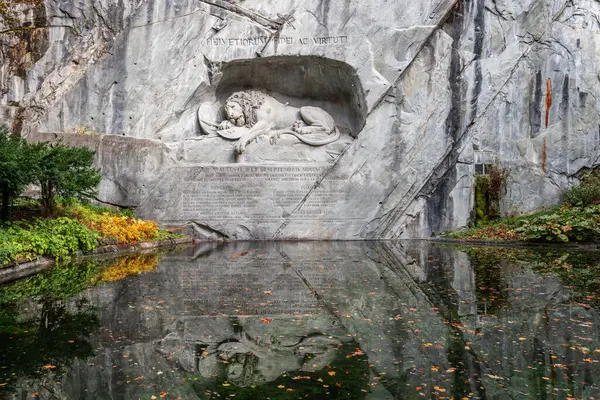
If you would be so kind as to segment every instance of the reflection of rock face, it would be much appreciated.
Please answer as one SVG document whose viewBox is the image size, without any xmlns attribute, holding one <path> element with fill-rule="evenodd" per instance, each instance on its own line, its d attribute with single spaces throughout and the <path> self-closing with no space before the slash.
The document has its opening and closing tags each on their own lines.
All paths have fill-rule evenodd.
<svg viewBox="0 0 600 400">
<path fill-rule="evenodd" d="M 539 397 L 559 387 L 579 398 L 593 397 L 599 391 L 597 353 L 579 350 L 600 348 L 597 336 L 590 333 L 600 320 L 594 310 L 573 303 L 572 295 L 554 276 L 541 276 L 528 269 L 526 261 L 513 264 L 504 260 L 491 280 L 465 253 L 424 243 L 266 243 L 262 242 L 207 246 L 162 256 L 158 270 L 101 287 L 89 289 L 79 297 L 86 297 L 99 311 L 101 326 L 95 358 L 81 361 L 62 381 L 61 389 L 67 398 L 86 398 L 84 387 L 97 398 L 147 398 L 156 387 L 187 398 L 224 387 L 223 383 L 233 386 L 275 387 L 286 376 L 336 373 L 334 382 L 350 385 L 335 364 L 340 360 L 353 360 L 364 351 L 369 361 L 354 366 L 367 381 L 348 398 L 360 398 L 366 389 L 375 398 L 408 398 L 415 395 L 414 387 L 439 387 L 459 398 L 472 394 L 483 399 L 502 395 Z M 490 307 L 489 295 L 503 292 L 504 296 Z M 324 390 L 323 383 L 314 379 L 315 387 Z M 198 382 L 194 393 L 187 382 Z M 586 384 L 577 379 L 586 375 Z"/>
</svg>

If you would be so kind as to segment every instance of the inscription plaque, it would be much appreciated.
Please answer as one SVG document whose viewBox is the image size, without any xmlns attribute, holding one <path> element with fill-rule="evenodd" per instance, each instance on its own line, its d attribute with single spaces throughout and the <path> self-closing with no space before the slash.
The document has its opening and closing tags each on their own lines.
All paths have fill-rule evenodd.
<svg viewBox="0 0 600 400">
<path fill-rule="evenodd" d="M 185 186 L 181 194 L 180 209 L 185 218 L 206 220 L 249 219 L 278 219 L 290 217 L 291 213 L 302 203 L 301 209 L 294 211 L 294 218 L 309 219 L 323 219 L 332 214 L 338 197 L 342 192 L 341 187 L 343 180 L 329 181 L 324 185 L 315 187 L 310 196 L 306 197 L 327 166 L 311 165 L 280 166 L 270 165 L 259 166 L 253 165 L 212 166 L 199 168 L 189 173 L 185 180 Z"/>
</svg>

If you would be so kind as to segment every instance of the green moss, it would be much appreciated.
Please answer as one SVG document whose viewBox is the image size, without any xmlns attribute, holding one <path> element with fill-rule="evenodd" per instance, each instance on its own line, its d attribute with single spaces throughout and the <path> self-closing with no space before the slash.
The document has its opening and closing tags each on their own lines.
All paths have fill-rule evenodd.
<svg viewBox="0 0 600 400">
<path fill-rule="evenodd" d="M 489 193 L 490 180 L 488 175 L 476 175 L 475 180 L 475 202 L 474 206 L 475 210 L 475 222 L 489 222 Z"/>
</svg>

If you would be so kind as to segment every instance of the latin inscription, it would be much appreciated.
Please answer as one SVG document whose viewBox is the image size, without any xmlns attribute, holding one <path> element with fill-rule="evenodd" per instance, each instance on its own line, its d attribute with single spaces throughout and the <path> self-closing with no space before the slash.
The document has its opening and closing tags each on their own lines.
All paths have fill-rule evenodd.
<svg viewBox="0 0 600 400">
<path fill-rule="evenodd" d="M 320 185 L 314 188 L 316 182 L 323 172 L 325 166 L 312 165 L 308 166 L 213 166 L 200 169 L 192 173 L 186 178 L 185 189 L 181 198 L 182 211 L 186 218 L 210 220 L 237 219 L 279 219 L 287 217 L 293 212 L 294 218 L 311 219 L 322 219 L 332 215 L 337 201 L 343 193 L 336 181 L 328 181 L 326 185 Z M 299 204 L 303 204 L 301 210 L 295 210 Z M 310 196 L 304 199 L 310 191 Z"/>
<path fill-rule="evenodd" d="M 263 46 L 269 43 L 280 45 L 295 45 L 306 46 L 311 45 L 316 46 L 339 45 L 346 44 L 348 41 L 348 36 L 344 35 L 338 36 L 310 37 L 297 38 L 291 37 L 275 37 L 271 38 L 267 36 L 250 37 L 242 38 L 217 38 L 201 39 L 201 45 L 211 47 L 229 46 L 244 47 Z"/>
</svg>

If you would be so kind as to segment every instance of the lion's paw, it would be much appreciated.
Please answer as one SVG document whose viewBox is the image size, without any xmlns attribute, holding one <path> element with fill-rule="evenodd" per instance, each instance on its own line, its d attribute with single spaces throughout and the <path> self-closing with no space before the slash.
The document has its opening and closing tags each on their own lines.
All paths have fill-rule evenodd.
<svg viewBox="0 0 600 400">
<path fill-rule="evenodd" d="M 299 131 L 303 126 L 307 126 L 306 125 L 303 120 L 296 120 L 292 127 L 292 130 L 296 132 L 300 133 Z"/>
<path fill-rule="evenodd" d="M 304 135 L 311 133 L 312 131 L 312 129 L 310 127 L 306 126 L 301 126 L 296 129 L 297 134 Z"/>
<path fill-rule="evenodd" d="M 235 145 L 234 148 L 236 154 L 242 154 L 245 149 L 246 145 L 246 141 L 244 140 L 238 140 Z"/>
</svg>

